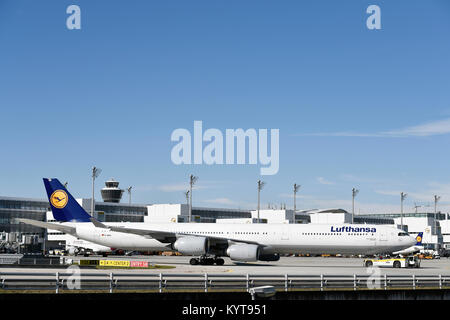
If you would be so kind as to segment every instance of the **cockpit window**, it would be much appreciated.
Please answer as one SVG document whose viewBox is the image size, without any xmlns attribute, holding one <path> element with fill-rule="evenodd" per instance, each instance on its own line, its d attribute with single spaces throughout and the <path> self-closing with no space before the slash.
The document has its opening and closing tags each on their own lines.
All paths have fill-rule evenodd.
<svg viewBox="0 0 450 320">
<path fill-rule="evenodd" d="M 408 236 L 410 235 L 406 232 L 400 232 L 399 231 L 398 236 Z"/>
</svg>

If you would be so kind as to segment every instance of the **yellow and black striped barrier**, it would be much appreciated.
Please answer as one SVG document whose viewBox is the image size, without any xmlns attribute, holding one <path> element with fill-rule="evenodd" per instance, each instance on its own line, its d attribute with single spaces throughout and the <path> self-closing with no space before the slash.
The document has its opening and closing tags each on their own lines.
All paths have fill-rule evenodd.
<svg viewBox="0 0 450 320">
<path fill-rule="evenodd" d="M 131 268 L 147 268 L 152 265 L 147 261 L 140 261 L 120 260 L 80 260 L 79 263 L 80 266 L 91 266 L 110 267 Z"/>
</svg>

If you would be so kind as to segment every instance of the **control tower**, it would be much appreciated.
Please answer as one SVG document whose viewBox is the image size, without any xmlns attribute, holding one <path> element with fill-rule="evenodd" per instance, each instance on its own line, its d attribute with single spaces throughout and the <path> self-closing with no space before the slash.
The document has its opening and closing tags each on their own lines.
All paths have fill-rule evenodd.
<svg viewBox="0 0 450 320">
<path fill-rule="evenodd" d="M 119 188 L 119 182 L 114 180 L 112 177 L 111 179 L 105 182 L 105 187 L 101 189 L 101 195 L 103 199 L 104 202 L 117 203 L 119 203 L 123 194 L 124 190 Z"/>
</svg>

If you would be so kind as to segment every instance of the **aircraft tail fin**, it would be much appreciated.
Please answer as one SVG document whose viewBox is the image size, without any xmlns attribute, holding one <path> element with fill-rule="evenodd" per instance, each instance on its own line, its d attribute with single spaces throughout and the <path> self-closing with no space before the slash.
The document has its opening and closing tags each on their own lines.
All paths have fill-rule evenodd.
<svg viewBox="0 0 450 320">
<path fill-rule="evenodd" d="M 416 242 L 417 240 L 416 245 L 418 246 L 422 245 L 423 232 L 420 232 L 416 237 Z"/>
<path fill-rule="evenodd" d="M 43 178 L 44 183 L 52 211 L 55 220 L 63 222 L 92 222 L 91 217 L 80 205 L 60 182 L 59 180 L 54 178 L 52 179 Z"/>
</svg>

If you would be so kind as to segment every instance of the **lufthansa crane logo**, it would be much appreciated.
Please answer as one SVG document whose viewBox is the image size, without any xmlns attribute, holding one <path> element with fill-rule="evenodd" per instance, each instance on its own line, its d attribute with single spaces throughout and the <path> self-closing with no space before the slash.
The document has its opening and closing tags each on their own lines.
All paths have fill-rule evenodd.
<svg viewBox="0 0 450 320">
<path fill-rule="evenodd" d="M 417 242 L 421 242 L 422 240 L 421 236 L 419 234 L 416 238 Z"/>
<path fill-rule="evenodd" d="M 54 191 L 50 198 L 50 201 L 52 205 L 56 208 L 60 209 L 64 208 L 67 204 L 68 200 L 68 197 L 66 192 L 62 190 L 57 190 L 55 191 Z"/>
</svg>

